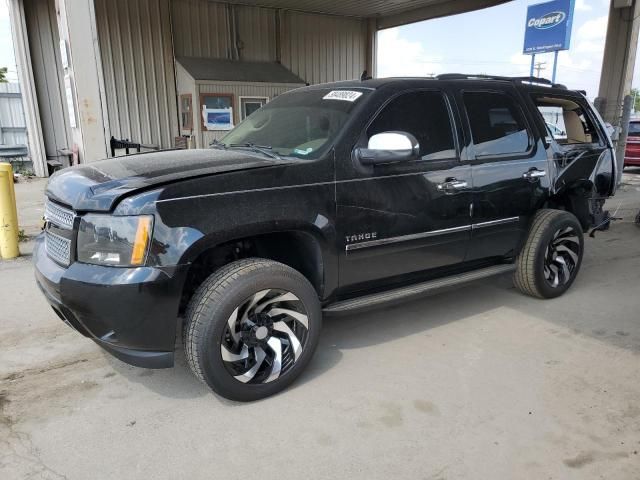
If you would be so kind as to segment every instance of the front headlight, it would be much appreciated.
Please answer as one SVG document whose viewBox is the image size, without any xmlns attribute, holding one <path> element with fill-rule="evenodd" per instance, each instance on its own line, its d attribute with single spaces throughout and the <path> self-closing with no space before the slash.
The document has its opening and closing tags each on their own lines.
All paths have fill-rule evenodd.
<svg viewBox="0 0 640 480">
<path fill-rule="evenodd" d="M 139 266 L 145 264 L 151 238 L 153 226 L 153 216 L 148 215 L 142 216 L 119 216 L 88 214 L 83 217 L 80 223 L 77 242 L 77 260 L 80 262 L 100 265 L 123 266 Z"/>
</svg>

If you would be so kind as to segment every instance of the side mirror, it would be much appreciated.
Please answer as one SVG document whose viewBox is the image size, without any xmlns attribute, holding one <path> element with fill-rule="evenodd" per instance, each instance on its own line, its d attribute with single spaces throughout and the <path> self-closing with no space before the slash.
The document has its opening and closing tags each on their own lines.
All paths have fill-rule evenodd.
<svg viewBox="0 0 640 480">
<path fill-rule="evenodd" d="M 367 148 L 357 148 L 355 152 L 356 157 L 363 165 L 372 165 L 393 163 L 417 159 L 419 154 L 419 144 L 416 138 L 409 133 L 397 131 L 390 131 L 373 135 L 369 140 Z"/>
</svg>

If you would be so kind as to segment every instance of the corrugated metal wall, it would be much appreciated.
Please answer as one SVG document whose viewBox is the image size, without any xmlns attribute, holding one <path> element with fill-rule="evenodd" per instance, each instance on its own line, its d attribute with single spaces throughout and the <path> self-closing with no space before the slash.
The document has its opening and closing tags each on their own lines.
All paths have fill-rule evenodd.
<svg viewBox="0 0 640 480">
<path fill-rule="evenodd" d="M 27 146 L 27 135 L 26 122 L 22 102 L 19 83 L 0 83 L 0 145 L 11 146 Z"/>
<path fill-rule="evenodd" d="M 178 131 L 175 82 L 173 59 L 169 0 L 95 0 L 96 19 L 101 54 L 108 114 L 109 133 L 117 138 L 125 138 L 148 145 L 156 145 L 162 148 L 171 148 Z"/>
<path fill-rule="evenodd" d="M 199 0 L 172 0 L 172 15 L 174 38 L 174 47 L 176 56 L 190 56 L 203 57 L 226 58 L 230 47 L 225 4 Z"/>
<path fill-rule="evenodd" d="M 366 21 L 361 19 L 304 13 L 293 11 L 282 11 L 280 29 L 281 63 L 309 83 L 317 83 L 359 78 L 366 65 Z M 236 5 L 232 7 L 226 4 L 203 0 L 172 0 L 174 47 L 177 56 L 192 56 L 222 58 L 233 58 L 231 35 L 230 31 L 234 14 L 241 43 L 240 59 L 262 61 L 277 61 L 276 42 L 276 9 Z M 230 7 L 234 13 L 230 15 Z"/>
<path fill-rule="evenodd" d="M 276 12 L 274 9 L 239 6 L 235 6 L 235 12 L 239 37 L 244 47 L 240 50 L 240 58 L 244 60 L 259 61 L 276 61 Z"/>
<path fill-rule="evenodd" d="M 59 150 L 71 148 L 71 135 L 63 83 L 63 70 L 61 65 L 57 19 L 54 0 L 24 0 L 24 4 L 32 66 L 33 70 L 44 143 L 47 159 L 61 159 Z"/>
<path fill-rule="evenodd" d="M 281 36 L 282 64 L 310 84 L 360 78 L 366 64 L 366 21 L 359 19 L 310 14 L 290 11 L 283 14 Z"/>
</svg>

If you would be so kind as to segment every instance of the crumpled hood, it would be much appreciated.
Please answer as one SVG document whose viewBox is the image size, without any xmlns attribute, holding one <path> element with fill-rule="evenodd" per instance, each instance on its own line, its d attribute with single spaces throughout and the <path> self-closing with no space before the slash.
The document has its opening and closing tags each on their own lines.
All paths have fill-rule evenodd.
<svg viewBox="0 0 640 480">
<path fill-rule="evenodd" d="M 61 170 L 50 178 L 46 191 L 47 196 L 80 211 L 109 211 L 123 197 L 138 190 L 194 177 L 289 163 L 285 160 L 272 159 L 244 150 L 198 149 L 200 150 L 171 150 L 132 155 L 105 160 Z"/>
</svg>

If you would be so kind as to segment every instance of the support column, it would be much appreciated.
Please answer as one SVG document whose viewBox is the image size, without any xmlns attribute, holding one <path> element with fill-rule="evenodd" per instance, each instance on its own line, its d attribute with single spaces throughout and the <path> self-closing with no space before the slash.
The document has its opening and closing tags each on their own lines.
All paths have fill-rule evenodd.
<svg viewBox="0 0 640 480">
<path fill-rule="evenodd" d="M 374 18 L 367 19 L 366 34 L 366 43 L 367 47 L 366 52 L 366 68 L 368 75 L 374 78 L 376 77 L 376 73 L 377 67 L 376 63 L 377 57 L 377 34 L 378 30 L 377 25 L 377 20 Z"/>
<path fill-rule="evenodd" d="M 624 96 L 630 94 L 636 55 L 640 22 L 640 0 L 611 0 L 604 55 L 598 97 L 599 104 L 603 105 L 603 111 L 600 112 L 604 120 L 614 125 L 619 124 Z"/>
<path fill-rule="evenodd" d="M 75 114 L 70 112 L 73 143 L 77 145 L 80 163 L 85 163 L 106 158 L 108 141 L 107 136 L 104 105 L 101 59 L 99 50 L 95 14 L 93 0 L 58 0 L 58 23 L 61 42 L 66 42 L 67 58 L 67 66 L 63 64 L 67 94 L 72 97 Z"/>
</svg>

